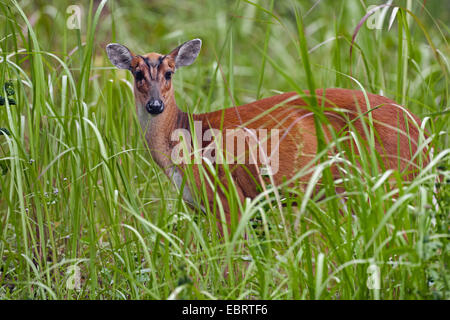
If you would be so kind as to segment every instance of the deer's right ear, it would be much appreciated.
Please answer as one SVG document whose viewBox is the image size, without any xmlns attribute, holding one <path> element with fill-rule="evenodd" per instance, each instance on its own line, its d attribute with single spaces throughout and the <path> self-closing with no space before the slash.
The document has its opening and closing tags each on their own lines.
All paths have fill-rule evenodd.
<svg viewBox="0 0 450 320">
<path fill-rule="evenodd" d="M 120 44 L 115 43 L 111 43 L 106 46 L 106 50 L 108 57 L 112 64 L 114 64 L 117 68 L 130 70 L 131 68 L 131 62 L 133 58 L 133 55 L 128 48 Z"/>
</svg>

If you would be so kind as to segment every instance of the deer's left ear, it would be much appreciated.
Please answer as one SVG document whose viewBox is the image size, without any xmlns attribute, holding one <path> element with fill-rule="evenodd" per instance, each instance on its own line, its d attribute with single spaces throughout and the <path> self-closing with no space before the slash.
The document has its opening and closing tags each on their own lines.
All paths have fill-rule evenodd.
<svg viewBox="0 0 450 320">
<path fill-rule="evenodd" d="M 133 55 L 128 48 L 120 44 L 115 43 L 111 43 L 106 46 L 106 49 L 108 57 L 112 64 L 114 64 L 117 68 L 130 70 L 131 68 L 131 62 L 133 58 Z"/>
<path fill-rule="evenodd" d="M 194 62 L 198 55 L 200 51 L 202 43 L 201 39 L 194 39 L 189 41 L 182 44 L 176 48 L 169 54 L 175 61 L 175 67 L 177 68 L 190 65 Z"/>
</svg>

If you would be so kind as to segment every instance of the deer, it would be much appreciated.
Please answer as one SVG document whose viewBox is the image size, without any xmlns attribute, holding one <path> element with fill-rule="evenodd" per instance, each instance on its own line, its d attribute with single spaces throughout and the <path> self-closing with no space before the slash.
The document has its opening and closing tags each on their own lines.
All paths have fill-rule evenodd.
<svg viewBox="0 0 450 320">
<path fill-rule="evenodd" d="M 204 183 L 200 176 L 198 164 L 192 176 L 194 181 L 183 184 L 186 178 L 185 166 L 174 160 L 173 154 L 178 146 L 178 140 L 174 139 L 174 132 L 181 130 L 192 131 L 192 123 L 198 124 L 194 130 L 206 141 L 200 141 L 200 148 L 209 148 L 215 137 L 222 136 L 223 150 L 232 155 L 228 159 L 245 158 L 243 162 L 230 165 L 231 183 L 221 165 L 217 166 L 216 176 L 225 189 L 230 188 L 230 183 L 234 184 L 241 204 L 248 198 L 253 199 L 261 193 L 261 187 L 268 175 L 274 184 L 278 185 L 294 176 L 298 170 L 307 166 L 317 157 L 318 148 L 317 127 L 314 120 L 318 117 L 317 109 L 322 108 L 322 116 L 329 125 L 321 124 L 327 144 L 333 141 L 332 130 L 350 138 L 352 132 L 359 134 L 365 140 L 369 139 L 363 125 L 371 117 L 375 133 L 373 139 L 375 151 L 380 155 L 382 170 L 399 170 L 407 180 L 411 180 L 419 169 L 416 163 L 421 121 L 417 116 L 387 97 L 352 89 L 336 88 L 318 89 L 312 94 L 307 90 L 301 93 L 288 92 L 265 98 L 250 103 L 201 114 L 189 114 L 178 107 L 174 95 L 173 77 L 179 68 L 191 65 L 200 53 L 202 42 L 199 38 L 182 43 L 166 55 L 153 52 L 142 55 L 133 54 L 125 45 L 114 43 L 106 45 L 107 57 L 116 68 L 129 70 L 134 77 L 134 93 L 137 116 L 152 158 L 182 193 L 182 197 L 188 204 L 205 208 L 205 203 L 196 203 L 193 194 L 193 187 L 201 188 Z M 246 137 L 244 142 L 252 139 L 256 130 L 273 131 L 277 134 L 266 135 L 266 154 L 251 162 L 253 152 L 247 147 L 240 150 L 229 150 L 230 141 L 223 143 L 223 137 L 229 137 L 227 130 L 240 133 Z M 217 205 L 216 197 L 220 198 L 225 218 L 225 222 L 216 214 L 220 230 L 222 223 L 230 224 L 230 207 L 222 190 L 207 184 L 207 204 L 211 206 Z M 274 154 L 278 155 L 275 170 L 263 173 L 261 165 L 266 165 Z M 341 173 L 336 165 L 331 170 L 333 177 L 337 179 Z M 312 173 L 303 176 L 298 179 L 306 185 Z M 312 95 L 316 98 L 316 105 L 310 105 Z M 348 144 L 352 145 L 352 138 Z"/>
</svg>

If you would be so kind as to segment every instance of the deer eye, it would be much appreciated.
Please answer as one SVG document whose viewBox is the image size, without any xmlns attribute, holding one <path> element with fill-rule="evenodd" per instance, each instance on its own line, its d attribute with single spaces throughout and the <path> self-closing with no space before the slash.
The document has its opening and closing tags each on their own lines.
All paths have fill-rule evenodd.
<svg viewBox="0 0 450 320">
<path fill-rule="evenodd" d="M 168 81 L 170 80 L 173 73 L 172 71 L 167 71 L 164 76 L 167 81 Z"/>
<path fill-rule="evenodd" d="M 137 71 L 135 75 L 136 79 L 136 81 L 139 81 L 143 79 L 144 77 L 144 76 L 143 72 L 139 70 L 140 71 Z"/>
</svg>

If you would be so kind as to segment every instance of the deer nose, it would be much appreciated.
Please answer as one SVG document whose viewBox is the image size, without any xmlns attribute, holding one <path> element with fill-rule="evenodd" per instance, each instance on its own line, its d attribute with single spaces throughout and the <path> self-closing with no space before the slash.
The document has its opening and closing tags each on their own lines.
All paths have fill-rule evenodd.
<svg viewBox="0 0 450 320">
<path fill-rule="evenodd" d="M 149 113 L 153 115 L 156 115 L 162 113 L 164 109 L 164 104 L 162 100 L 160 99 L 151 98 L 149 102 L 147 103 L 146 108 Z"/>
</svg>

